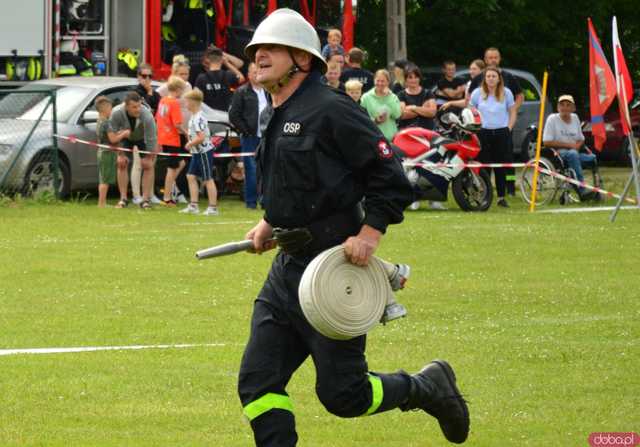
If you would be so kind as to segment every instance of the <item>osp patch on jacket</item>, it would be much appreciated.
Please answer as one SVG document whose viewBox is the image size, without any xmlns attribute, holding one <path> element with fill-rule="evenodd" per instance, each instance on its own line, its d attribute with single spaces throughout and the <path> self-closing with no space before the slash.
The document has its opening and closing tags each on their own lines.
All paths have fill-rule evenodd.
<svg viewBox="0 0 640 447">
<path fill-rule="evenodd" d="M 389 159 L 393 157 L 393 153 L 387 142 L 384 140 L 380 140 L 378 143 L 378 154 L 381 159 Z"/>
<path fill-rule="evenodd" d="M 300 134 L 302 128 L 301 123 L 297 122 L 285 122 L 283 126 L 283 134 L 285 135 L 289 135 L 296 136 Z"/>
</svg>

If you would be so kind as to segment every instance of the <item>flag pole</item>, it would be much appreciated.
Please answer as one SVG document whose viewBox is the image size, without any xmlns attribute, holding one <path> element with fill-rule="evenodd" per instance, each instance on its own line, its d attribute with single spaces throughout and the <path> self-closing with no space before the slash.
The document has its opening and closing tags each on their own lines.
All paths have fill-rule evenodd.
<svg viewBox="0 0 640 447">
<path fill-rule="evenodd" d="M 535 210 L 535 206 L 537 191 L 537 184 L 539 172 L 539 163 L 540 157 L 543 126 L 544 112 L 546 100 L 547 83 L 548 77 L 548 73 L 546 70 L 543 77 L 542 94 L 540 100 L 541 103 L 537 138 L 535 159 L 532 186 L 531 198 L 529 211 L 532 212 Z"/>
<path fill-rule="evenodd" d="M 620 73 L 622 89 L 621 87 L 624 104 L 625 117 L 621 116 L 628 124 L 629 132 L 628 136 L 630 147 L 630 154 L 632 165 L 632 172 L 626 184 L 623 192 L 610 216 L 610 222 L 614 222 L 621 206 L 625 198 L 629 191 L 632 181 L 635 183 L 636 195 L 636 206 L 640 209 L 640 182 L 638 172 L 637 145 L 632 129 L 626 94 L 626 90 L 624 87 L 624 75 Z M 618 98 L 619 102 L 622 98 Z"/>
</svg>

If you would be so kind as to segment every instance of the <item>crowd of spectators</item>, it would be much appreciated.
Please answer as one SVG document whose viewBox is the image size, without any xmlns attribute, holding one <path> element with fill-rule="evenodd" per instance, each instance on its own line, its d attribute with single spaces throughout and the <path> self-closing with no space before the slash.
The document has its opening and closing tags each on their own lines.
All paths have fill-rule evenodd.
<svg viewBox="0 0 640 447">
<path fill-rule="evenodd" d="M 115 208 L 126 208 L 129 204 L 129 186 L 132 194 L 132 202 L 144 209 L 151 208 L 153 202 L 168 207 L 177 207 L 177 202 L 188 203 L 181 213 L 200 214 L 199 205 L 200 180 L 207 193 L 208 205 L 202 215 L 217 215 L 217 193 L 214 178 L 213 146 L 208 123 L 202 112 L 202 103 L 219 110 L 229 110 L 234 88 L 245 80 L 241 71 L 242 61 L 226 54 L 216 47 L 210 47 L 203 55 L 201 72 L 195 77 L 195 89 L 189 80 L 191 73 L 189 62 L 183 55 L 174 56 L 170 79 L 154 91 L 151 81 L 154 72 L 149 64 L 142 64 L 138 69 L 138 84 L 135 89 L 128 93 L 122 103 L 114 107 L 108 97 L 98 97 L 94 103 L 99 114 L 97 126 L 97 136 L 99 144 L 114 145 L 130 150 L 114 152 L 107 149 L 101 149 L 98 154 L 99 186 L 98 206 L 105 207 L 109 185 L 116 185 L 120 196 Z M 166 171 L 162 200 L 154 194 L 156 154 L 160 151 L 173 154 L 165 159 Z"/>
<path fill-rule="evenodd" d="M 209 196 L 208 214 L 217 214 L 214 183 L 208 181 L 213 175 L 214 165 L 210 157 L 198 156 L 200 166 L 188 166 L 189 157 L 173 157 L 166 164 L 167 168 L 162 200 L 157 198 L 153 192 L 155 155 L 143 152 L 159 150 L 172 153 L 188 152 L 206 154 L 213 148 L 200 138 L 207 135 L 201 112 L 194 118 L 195 104 L 199 101 L 214 109 L 228 111 L 230 122 L 239 133 L 243 153 L 254 153 L 259 145 L 261 134 L 259 117 L 270 101 L 269 95 L 256 81 L 256 66 L 252 63 L 247 66 L 246 78 L 242 71 L 243 61 L 211 46 L 205 53 L 195 75 L 183 55 L 174 57 L 171 78 L 156 91 L 151 87 L 152 67 L 146 64 L 141 65 L 138 71 L 139 84 L 123 103 L 112 110 L 104 97 L 95 103 L 100 115 L 98 137 L 101 142 L 132 148 L 133 153 L 119 152 L 116 157 L 103 151 L 99 152 L 100 176 L 99 206 L 104 206 L 109 184 L 117 183 L 121 195 L 117 207 L 127 207 L 130 162 L 132 201 L 146 209 L 154 203 L 175 207 L 178 202 L 187 203 L 185 195 L 190 197 L 189 205 L 182 211 L 193 214 L 197 209 L 198 176 L 205 183 Z M 480 161 L 488 163 L 507 163 L 512 161 L 512 132 L 523 97 L 522 90 L 514 76 L 500 68 L 501 55 L 497 48 L 487 48 L 482 59 L 474 59 L 469 66 L 469 81 L 456 76 L 457 68 L 455 61 L 447 60 L 442 63 L 442 75 L 434 87 L 425 86 L 421 69 L 409 60 L 397 60 L 392 67 L 392 73 L 382 68 L 373 73 L 363 67 L 366 53 L 355 46 L 345 52 L 340 31 L 332 28 L 322 52 L 328 67 L 323 79 L 328 86 L 345 93 L 361 105 L 388 140 L 392 141 L 398 131 L 407 127 L 436 128 L 439 114 L 445 111 L 458 112 L 469 105 L 478 108 L 482 117 L 482 128 L 479 135 L 482 146 Z M 244 167 L 244 197 L 247 208 L 255 209 L 260 203 L 255 161 L 252 156 L 244 156 L 240 165 Z M 513 172 L 502 168 L 494 169 L 498 206 L 508 207 L 506 196 L 514 193 Z M 431 203 L 432 207 L 442 209 L 442 205 Z"/>
</svg>

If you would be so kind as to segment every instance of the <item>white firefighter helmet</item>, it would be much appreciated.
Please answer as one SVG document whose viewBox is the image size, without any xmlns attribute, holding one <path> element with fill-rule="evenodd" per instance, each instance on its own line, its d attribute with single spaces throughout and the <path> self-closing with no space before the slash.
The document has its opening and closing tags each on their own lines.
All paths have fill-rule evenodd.
<svg viewBox="0 0 640 447">
<path fill-rule="evenodd" d="M 320 40 L 316 31 L 311 24 L 304 19 L 304 17 L 297 12 L 287 8 L 282 8 L 276 10 L 261 22 L 254 33 L 252 39 L 245 49 L 245 53 L 251 61 L 255 60 L 255 54 L 259 46 L 265 44 L 272 44 L 281 45 L 305 51 L 311 54 L 318 61 L 318 65 L 324 74 L 327 68 L 326 62 L 321 54 L 321 47 Z"/>
<path fill-rule="evenodd" d="M 68 4 L 68 14 L 71 19 L 78 20 L 86 19 L 88 15 L 89 6 L 90 0 L 70 0 Z"/>
</svg>

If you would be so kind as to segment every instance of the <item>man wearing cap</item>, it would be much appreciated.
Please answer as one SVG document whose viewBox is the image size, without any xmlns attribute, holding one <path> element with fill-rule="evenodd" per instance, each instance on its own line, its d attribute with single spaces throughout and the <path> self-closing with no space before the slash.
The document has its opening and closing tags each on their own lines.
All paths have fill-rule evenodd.
<svg viewBox="0 0 640 447">
<path fill-rule="evenodd" d="M 293 404 L 285 390 L 290 378 L 307 357 L 312 356 L 316 371 L 316 393 L 327 410 L 340 417 L 365 416 L 397 408 L 404 410 L 421 409 L 437 418 L 446 437 L 453 442 L 464 442 L 468 434 L 469 420 L 467 406 L 456 386 L 456 380 L 450 365 L 443 360 L 431 362 L 420 372 L 411 376 L 405 373 L 382 374 L 369 371 L 365 357 L 365 336 L 339 341 L 322 336 L 306 320 L 299 305 L 298 288 L 304 269 L 316 255 L 330 247 L 343 244 L 346 256 L 352 264 L 363 266 L 368 263 L 388 225 L 402 221 L 404 208 L 413 201 L 412 189 L 388 143 L 363 110 L 345 94 L 323 84 L 320 78 L 327 67 L 320 53 L 320 41 L 314 28 L 299 14 L 289 9 L 278 9 L 258 26 L 245 52 L 258 68 L 256 79 L 271 93 L 272 101 L 259 117 L 263 136 L 256 158 L 264 198 L 265 217 L 247 234 L 257 254 L 273 248 L 273 229 L 296 230 L 310 235 L 311 242 L 289 245 L 281 244 L 281 250 L 275 257 L 267 279 L 254 304 L 250 337 L 241 362 L 238 389 L 244 412 L 252 426 L 256 446 L 287 447 L 297 445 Z"/>
<path fill-rule="evenodd" d="M 572 95 L 563 95 L 559 97 L 557 107 L 558 113 L 549 115 L 545 124 L 543 136 L 543 142 L 544 146 L 557 149 L 564 162 L 575 172 L 577 180 L 584 181 L 584 177 L 582 167 L 582 163 L 592 162 L 596 158 L 595 154 L 589 153 L 581 153 L 580 149 L 584 144 L 585 139 L 582 132 L 580 120 L 575 113 L 575 103 Z M 578 192 L 582 201 L 593 198 L 595 194 L 580 188 Z"/>
</svg>

